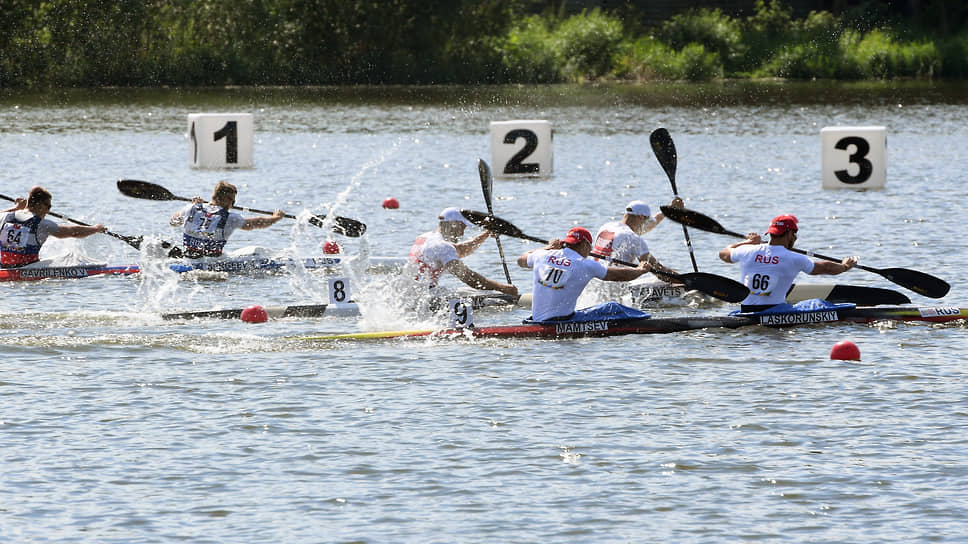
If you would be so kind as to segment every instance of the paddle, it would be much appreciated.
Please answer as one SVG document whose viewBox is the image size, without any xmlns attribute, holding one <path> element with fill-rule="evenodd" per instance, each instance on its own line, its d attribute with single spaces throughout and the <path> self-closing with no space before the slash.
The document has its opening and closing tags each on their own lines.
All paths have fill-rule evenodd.
<svg viewBox="0 0 968 544">
<path fill-rule="evenodd" d="M 657 275 L 666 276 L 682 283 L 687 287 L 729 302 L 740 302 L 748 295 L 749 290 L 746 286 L 732 279 L 712 274 L 699 272 L 680 274 L 654 271 Z M 471 222 L 493 232 L 517 238 L 533 241 L 538 243 L 547 244 L 547 240 L 529 236 L 512 224 L 491 214 L 469 210 L 461 210 L 462 215 Z M 634 263 L 614 259 L 610 261 L 622 265 L 636 267 Z M 591 256 L 604 259 L 610 258 L 591 252 Z"/>
<path fill-rule="evenodd" d="M 675 179 L 677 166 L 677 154 L 675 146 L 670 134 L 665 128 L 658 128 L 650 134 L 650 144 L 660 164 L 664 170 L 670 182 L 675 197 L 678 197 L 677 188 Z M 692 264 L 695 272 L 699 272 L 692 244 L 685 223 L 682 228 Z"/>
<path fill-rule="evenodd" d="M 143 236 L 130 236 L 118 234 L 107 230 L 103 233 L 120 240 L 139 250 L 143 241 Z M 166 241 L 162 241 L 162 247 L 169 250 L 168 256 L 172 258 L 178 258 L 182 256 L 182 252 L 180 248 L 174 246 Z M 49 211 L 47 214 L 82 226 L 91 226 L 90 224 Z M 8 200 L 16 203 L 16 199 L 10 197 L 5 195 L 0 195 L 0 198 Z"/>
<path fill-rule="evenodd" d="M 126 179 L 122 179 L 117 182 L 118 190 L 129 197 L 151 200 L 165 201 L 176 200 L 191 202 L 190 198 L 176 196 L 162 186 L 145 181 Z M 336 217 L 332 228 L 334 232 L 351 237 L 360 237 L 366 230 L 366 225 L 359 221 L 343 217 Z M 318 227 L 324 227 L 326 215 L 315 215 L 309 218 L 309 223 Z M 253 213 L 271 215 L 274 213 L 269 211 L 237 206 L 231 208 Z M 285 218 L 296 219 L 294 215 L 284 214 Z"/>
<path fill-rule="evenodd" d="M 919 271 L 902 268 L 891 268 L 881 269 L 857 264 L 856 267 L 882 276 L 890 281 L 930 298 L 940 298 L 946 295 L 950 289 L 950 285 L 943 280 Z M 742 234 L 727 230 L 713 219 L 698 212 L 683 208 L 674 208 L 662 205 L 661 210 L 668 219 L 709 232 L 728 235 L 739 238 L 747 238 Z M 841 263 L 841 259 L 831 257 L 794 248 L 791 251 L 825 260 Z"/>
<path fill-rule="evenodd" d="M 492 194 L 493 180 L 490 168 L 484 160 L 479 159 L 478 163 L 478 167 L 484 200 L 489 214 L 493 215 L 492 204 Z M 502 245 L 499 236 L 495 235 L 497 245 L 503 268 L 508 284 L 512 284 Z"/>
</svg>

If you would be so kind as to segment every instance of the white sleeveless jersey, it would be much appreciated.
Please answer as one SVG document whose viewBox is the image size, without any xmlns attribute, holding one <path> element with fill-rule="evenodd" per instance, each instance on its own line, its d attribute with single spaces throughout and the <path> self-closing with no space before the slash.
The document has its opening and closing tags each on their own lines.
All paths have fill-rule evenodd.
<svg viewBox="0 0 968 544">
<path fill-rule="evenodd" d="M 742 305 L 773 305 L 785 302 L 786 296 L 799 272 L 811 273 L 814 267 L 813 260 L 806 256 L 789 250 L 780 245 L 761 244 L 759 245 L 742 245 L 732 249 L 730 253 L 730 260 L 741 265 L 742 282 L 750 289 L 750 294 L 742 301 Z"/>
<path fill-rule="evenodd" d="M 593 278 L 603 279 L 607 272 L 606 266 L 592 259 L 586 259 L 569 247 L 558 250 L 537 250 L 528 255 L 527 263 L 533 270 L 532 319 L 538 321 L 567 316 L 573 313 L 578 299 L 588 282 Z"/>
<path fill-rule="evenodd" d="M 183 243 L 189 250 L 203 255 L 216 256 L 221 254 L 226 242 L 233 232 L 242 226 L 246 220 L 241 215 L 212 204 L 196 204 L 192 203 L 182 209 L 180 215 L 184 223 Z"/>
<path fill-rule="evenodd" d="M 615 259 L 633 263 L 637 263 L 640 256 L 649 253 L 648 244 L 627 225 L 620 221 L 611 221 L 601 226 L 596 235 L 593 249 L 594 253 L 607 256 Z"/>
<path fill-rule="evenodd" d="M 408 258 L 409 262 L 416 265 L 415 279 L 419 281 L 425 281 L 429 279 L 430 285 L 435 285 L 442 274 L 446 265 L 450 262 L 459 258 L 455 245 L 445 240 L 439 231 L 431 231 L 420 235 L 415 241 L 410 250 Z"/>
</svg>

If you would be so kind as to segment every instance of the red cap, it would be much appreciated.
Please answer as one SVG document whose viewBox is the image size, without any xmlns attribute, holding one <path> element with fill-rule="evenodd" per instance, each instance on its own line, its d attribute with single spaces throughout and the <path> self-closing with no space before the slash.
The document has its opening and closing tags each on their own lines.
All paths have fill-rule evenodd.
<svg viewBox="0 0 968 544">
<path fill-rule="evenodd" d="M 796 217 L 792 215 L 786 214 L 775 217 L 771 222 L 770 226 L 767 231 L 767 233 L 775 235 L 782 235 L 791 230 L 798 231 L 798 221 Z"/>
<path fill-rule="evenodd" d="M 592 237 L 589 231 L 582 227 L 573 227 L 568 231 L 567 235 L 564 239 L 563 242 L 570 244 L 577 244 L 582 241 L 592 243 L 593 241 Z"/>
</svg>

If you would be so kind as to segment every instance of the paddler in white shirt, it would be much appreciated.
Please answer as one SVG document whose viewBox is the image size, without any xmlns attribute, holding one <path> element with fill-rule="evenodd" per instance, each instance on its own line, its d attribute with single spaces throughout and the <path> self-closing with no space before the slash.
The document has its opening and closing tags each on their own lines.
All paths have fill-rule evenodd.
<svg viewBox="0 0 968 544">
<path fill-rule="evenodd" d="M 183 243 L 185 247 L 185 256 L 191 258 L 220 256 L 227 240 L 236 229 L 249 230 L 267 228 L 284 217 L 284 212 L 276 209 L 271 216 L 245 218 L 240 214 L 229 211 L 236 202 L 237 188 L 226 181 L 219 181 L 216 185 L 210 202 L 206 204 L 201 197 L 194 197 L 192 202 L 174 214 L 169 221 L 172 226 L 184 226 Z"/>
<path fill-rule="evenodd" d="M 618 267 L 608 266 L 589 257 L 592 249 L 592 238 L 590 232 L 582 227 L 572 227 L 564 239 L 553 239 L 544 248 L 527 251 L 517 258 L 518 266 L 533 269 L 532 321 L 565 321 L 573 316 L 578 298 L 590 280 L 596 278 L 606 281 L 630 281 L 650 271 L 652 266 L 642 261 L 638 267 Z"/>
<path fill-rule="evenodd" d="M 592 251 L 596 254 L 615 259 L 628 262 L 646 262 L 656 271 L 674 272 L 676 271 L 663 265 L 652 255 L 646 242 L 641 236 L 655 228 L 665 218 L 661 211 L 652 216 L 650 206 L 645 201 L 635 200 L 628 204 L 621 220 L 607 222 L 599 228 L 594 241 Z M 669 205 L 678 208 L 682 208 L 684 204 L 681 198 L 675 197 Z"/>
<path fill-rule="evenodd" d="M 27 199 L 17 198 L 14 206 L 6 210 L 0 218 L 0 268 L 14 268 L 39 261 L 39 251 L 50 235 L 56 238 L 83 238 L 93 234 L 106 232 L 106 228 L 100 224 L 88 226 L 80 225 L 62 226 L 44 217 L 50 212 L 52 204 L 52 194 L 42 187 L 36 186 L 30 189 Z"/>
<path fill-rule="evenodd" d="M 441 275 L 445 272 L 449 272 L 467 285 L 476 289 L 497 291 L 515 297 L 519 294 L 517 288 L 510 284 L 501 283 L 487 278 L 466 266 L 461 259 L 471 254 L 492 234 L 487 229 L 470 240 L 460 242 L 466 227 L 473 224 L 464 218 L 457 207 L 449 207 L 440 212 L 436 230 L 421 234 L 415 241 L 409 252 L 407 274 L 413 274 L 417 281 L 428 283 L 431 287 L 435 287 Z"/>
<path fill-rule="evenodd" d="M 731 244 L 720 250 L 719 257 L 726 263 L 740 263 L 743 283 L 750 289 L 749 295 L 741 303 L 741 312 L 758 312 L 784 302 L 787 294 L 800 271 L 812 275 L 838 275 L 854 267 L 858 261 L 857 257 L 845 257 L 840 263 L 823 260 L 815 260 L 805 255 L 791 251 L 798 237 L 798 222 L 796 216 L 785 214 L 773 218 L 767 232 L 770 236 L 770 243 L 763 243 L 759 233 L 750 232 L 745 240 Z"/>
</svg>

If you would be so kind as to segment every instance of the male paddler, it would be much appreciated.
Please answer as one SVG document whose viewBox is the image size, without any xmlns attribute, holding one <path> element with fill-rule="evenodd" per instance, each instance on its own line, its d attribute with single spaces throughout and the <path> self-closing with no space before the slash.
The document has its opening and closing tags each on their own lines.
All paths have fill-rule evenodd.
<svg viewBox="0 0 968 544">
<path fill-rule="evenodd" d="M 815 260 L 805 255 L 791 251 L 798 237 L 798 220 L 794 215 L 785 214 L 774 217 L 767 231 L 770 236 L 770 243 L 762 243 L 760 233 L 749 232 L 746 239 L 729 245 L 720 250 L 719 257 L 726 263 L 740 263 L 743 283 L 750 289 L 750 293 L 741 303 L 741 312 L 758 312 L 782 303 L 800 271 L 812 275 L 838 275 L 854 267 L 858 261 L 857 257 L 845 257 L 840 263 L 823 260 Z"/>
<path fill-rule="evenodd" d="M 82 225 L 60 225 L 46 218 L 52 207 L 52 194 L 41 186 L 35 186 L 30 191 L 27 199 L 17 198 L 14 206 L 6 210 L 0 221 L 0 268 L 13 268 L 39 261 L 39 251 L 50 235 L 56 238 L 83 238 L 93 234 L 106 232 L 106 228 L 100 224 L 88 226 Z"/>
<path fill-rule="evenodd" d="M 461 242 L 466 227 L 473 224 L 464 218 L 459 209 L 455 207 L 450 207 L 440 211 L 437 228 L 433 231 L 426 232 L 417 237 L 410 250 L 406 274 L 412 274 L 417 281 L 426 283 L 434 288 L 443 272 L 449 272 L 467 285 L 476 289 L 498 291 L 517 298 L 518 290 L 514 285 L 498 282 L 487 278 L 466 266 L 461 259 L 471 254 L 491 235 L 491 231 L 485 230 L 471 239 Z"/>
<path fill-rule="evenodd" d="M 553 239 L 544 248 L 527 251 L 518 257 L 517 262 L 520 267 L 533 269 L 532 320 L 539 321 L 567 320 L 573 316 L 578 299 L 585 287 L 593 277 L 607 281 L 630 281 L 650 271 L 652 266 L 647 262 L 641 262 L 638 267 L 608 266 L 588 257 L 592 249 L 592 238 L 590 232 L 582 227 L 572 227 L 564 239 Z"/>
<path fill-rule="evenodd" d="M 230 211 L 236 202 L 237 188 L 226 181 L 219 181 L 214 188 L 211 200 L 208 204 L 200 197 L 194 197 L 191 202 L 172 216 L 169 223 L 173 226 L 184 226 L 183 243 L 185 247 L 185 256 L 191 258 L 221 255 L 227 240 L 236 229 L 249 230 L 267 228 L 284 217 L 284 212 L 276 209 L 271 216 L 246 218 L 240 214 Z"/>
</svg>

